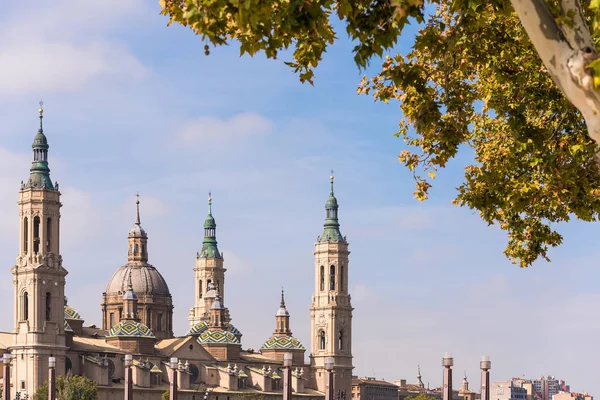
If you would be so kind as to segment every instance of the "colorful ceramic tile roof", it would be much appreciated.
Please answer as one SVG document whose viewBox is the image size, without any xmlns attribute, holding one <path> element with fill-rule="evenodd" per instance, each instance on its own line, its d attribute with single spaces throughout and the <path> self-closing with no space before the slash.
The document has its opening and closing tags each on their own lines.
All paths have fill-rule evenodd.
<svg viewBox="0 0 600 400">
<path fill-rule="evenodd" d="M 230 323 L 227 323 L 226 330 L 234 334 L 239 339 L 242 335 L 242 333 Z"/>
<path fill-rule="evenodd" d="M 206 321 L 201 321 L 192 326 L 186 335 L 186 336 L 195 335 L 199 335 L 201 334 L 208 329 L 208 325 Z"/>
<path fill-rule="evenodd" d="M 67 332 L 73 332 L 73 331 L 69 324 L 68 323 L 68 322 L 65 318 L 64 323 L 64 331 Z"/>
<path fill-rule="evenodd" d="M 292 349 L 305 350 L 305 348 L 299 341 L 299 340 L 292 336 L 272 336 L 263 344 L 262 349 Z"/>
<path fill-rule="evenodd" d="M 192 326 L 186 335 L 187 336 L 201 335 L 204 332 L 209 329 L 207 322 L 203 321 L 197 323 L 193 326 Z M 239 330 L 230 323 L 227 323 L 225 330 L 230 332 L 236 336 L 239 340 L 243 334 Z"/>
<path fill-rule="evenodd" d="M 65 304 L 64 309 L 64 316 L 65 320 L 82 320 L 82 318 L 78 312 L 76 311 L 71 307 Z"/>
<path fill-rule="evenodd" d="M 111 328 L 107 337 L 128 337 L 151 338 L 155 338 L 155 336 L 151 330 L 143 323 L 131 320 L 124 320 L 115 325 Z"/>
<path fill-rule="evenodd" d="M 205 331 L 199 336 L 198 341 L 201 344 L 235 344 L 240 345 L 240 341 L 234 334 L 229 331 L 217 330 L 209 330 L 211 329 Z"/>
</svg>

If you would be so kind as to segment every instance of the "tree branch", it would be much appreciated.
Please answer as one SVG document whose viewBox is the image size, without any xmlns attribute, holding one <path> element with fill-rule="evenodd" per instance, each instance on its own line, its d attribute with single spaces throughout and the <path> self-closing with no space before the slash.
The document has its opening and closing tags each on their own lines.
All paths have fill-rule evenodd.
<svg viewBox="0 0 600 400">
<path fill-rule="evenodd" d="M 600 144 L 600 93 L 594 88 L 592 73 L 587 67 L 590 62 L 598 58 L 598 54 L 594 47 L 589 29 L 585 21 L 579 0 L 561 0 L 561 11 L 564 15 L 565 22 L 559 25 L 544 0 L 511 0 L 514 9 L 546 68 L 554 81 L 566 97 L 576 108 L 580 110 L 587 124 L 589 136 Z"/>
</svg>

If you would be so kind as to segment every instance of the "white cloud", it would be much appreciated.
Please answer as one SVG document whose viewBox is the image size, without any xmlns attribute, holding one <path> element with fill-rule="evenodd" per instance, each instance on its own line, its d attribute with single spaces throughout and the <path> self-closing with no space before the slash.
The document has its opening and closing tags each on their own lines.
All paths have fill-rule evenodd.
<svg viewBox="0 0 600 400">
<path fill-rule="evenodd" d="M 242 113 L 227 119 L 221 119 L 210 116 L 203 116 L 183 124 L 177 133 L 177 135 L 183 142 L 188 143 L 198 142 L 201 146 L 226 145 L 234 144 L 237 142 L 263 137 L 273 132 L 275 128 L 274 124 L 266 118 L 260 115 L 253 113 Z"/>
<path fill-rule="evenodd" d="M 36 4 L 22 5 L 4 21 L 0 30 L 0 37 L 11 38 L 0 43 L 0 99 L 5 96 L 24 95 L 31 93 L 48 95 L 53 92 L 81 90 L 88 83 L 97 78 L 109 77 L 136 81 L 148 77 L 149 71 L 122 43 L 108 40 L 102 36 L 103 31 L 111 27 L 114 21 L 122 17 L 142 12 L 140 1 L 128 1 L 117 4 L 114 0 L 106 2 L 94 0 L 83 2 L 62 1 L 49 7 L 40 7 Z"/>
<path fill-rule="evenodd" d="M 5 95 L 35 93 L 47 93 L 59 91 L 74 91 L 82 89 L 89 81 L 97 77 L 110 76 L 134 80 L 143 79 L 148 76 L 148 71 L 127 49 L 105 42 L 97 42 L 78 45 L 65 42 L 26 42 L 18 41 L 9 46 L 0 46 L 0 91 Z"/>
</svg>

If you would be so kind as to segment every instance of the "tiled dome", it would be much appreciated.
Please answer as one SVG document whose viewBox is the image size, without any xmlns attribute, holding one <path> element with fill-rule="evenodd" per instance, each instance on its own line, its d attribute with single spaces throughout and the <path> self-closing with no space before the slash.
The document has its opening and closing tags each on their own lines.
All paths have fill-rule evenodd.
<svg viewBox="0 0 600 400">
<path fill-rule="evenodd" d="M 209 330 L 211 329 L 205 331 L 199 336 L 198 341 L 201 344 L 210 344 L 214 343 L 223 344 L 235 344 L 239 345 L 241 344 L 238 338 L 232 333 L 228 331 L 218 330 Z"/>
<path fill-rule="evenodd" d="M 263 344 L 262 349 L 292 349 L 305 350 L 305 347 L 301 344 L 299 340 L 292 336 L 272 336 Z"/>
<path fill-rule="evenodd" d="M 186 336 L 191 336 L 200 335 L 209 329 L 207 322 L 201 321 L 192 326 L 188 332 L 187 332 Z M 225 330 L 232 333 L 236 338 L 240 341 L 242 334 L 237 328 L 230 323 L 227 323 Z"/>
<path fill-rule="evenodd" d="M 64 331 L 67 332 L 73 332 L 73 331 L 67 320 L 65 318 L 64 323 Z"/>
<path fill-rule="evenodd" d="M 187 332 L 186 336 L 200 335 L 201 334 L 208 329 L 208 325 L 206 321 L 201 321 L 192 326 L 188 332 Z"/>
<path fill-rule="evenodd" d="M 151 338 L 155 338 L 154 333 L 143 323 L 131 320 L 125 320 L 115 325 L 111 328 L 107 337 L 130 337 Z"/>
<path fill-rule="evenodd" d="M 83 320 L 80 314 L 71 307 L 65 304 L 64 309 L 64 319 L 67 320 Z"/>
<path fill-rule="evenodd" d="M 106 295 L 122 295 L 127 291 L 129 276 L 131 273 L 131 281 L 135 294 L 142 295 L 161 296 L 170 297 L 171 295 L 167 283 L 159 272 L 152 265 L 146 265 L 126 264 L 118 269 L 108 283 L 106 290 Z"/>
</svg>

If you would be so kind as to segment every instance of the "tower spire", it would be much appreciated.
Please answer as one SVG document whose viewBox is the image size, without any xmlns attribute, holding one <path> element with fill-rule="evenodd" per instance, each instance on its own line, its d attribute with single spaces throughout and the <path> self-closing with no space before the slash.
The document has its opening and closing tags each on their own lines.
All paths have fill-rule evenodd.
<svg viewBox="0 0 600 400">
<path fill-rule="evenodd" d="M 40 105 L 39 112 L 40 125 L 39 130 L 40 133 L 43 133 L 43 122 L 42 124 L 43 116 L 43 111 L 44 113 L 43 106 L 43 101 L 40 101 L 39 104 Z"/>
<path fill-rule="evenodd" d="M 216 223 L 214 218 L 212 214 L 212 196 L 209 191 L 208 204 L 208 214 L 205 220 L 204 225 L 204 238 L 202 242 L 203 246 L 198 256 L 200 258 L 221 258 L 217 245 L 216 234 Z"/>
<path fill-rule="evenodd" d="M 30 169 L 30 176 L 28 181 L 24 188 L 45 189 L 55 190 L 54 186 L 50 178 L 50 170 L 48 166 L 48 151 L 49 147 L 47 139 L 43 132 L 43 125 L 42 123 L 44 110 L 42 101 L 40 101 L 39 115 L 40 123 L 38 131 L 34 138 L 32 146 L 33 154 L 33 159 L 32 166 Z"/>
<path fill-rule="evenodd" d="M 140 204 L 139 197 L 139 193 L 137 193 L 136 196 L 137 197 L 136 204 L 136 224 L 139 225 L 141 224 L 140 217 L 140 213 L 139 204 Z"/>
<path fill-rule="evenodd" d="M 280 307 L 276 314 L 276 328 L 274 334 L 277 335 L 290 336 L 292 333 L 290 329 L 290 315 L 286 308 L 284 296 L 284 292 L 283 287 L 281 293 L 281 298 Z"/>
<path fill-rule="evenodd" d="M 325 205 L 326 213 L 326 218 L 324 226 L 324 231 L 318 240 L 321 242 L 346 242 L 340 231 L 339 227 L 340 227 L 338 219 L 338 208 L 339 208 L 337 200 L 334 194 L 334 171 L 331 169 L 330 182 L 330 194 Z"/>
</svg>

